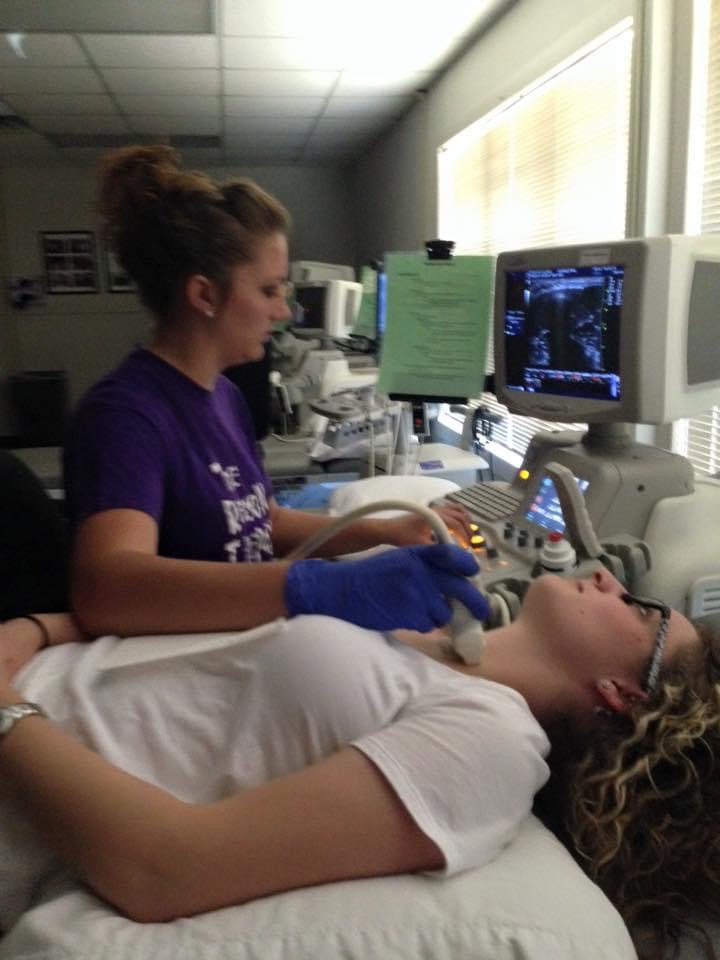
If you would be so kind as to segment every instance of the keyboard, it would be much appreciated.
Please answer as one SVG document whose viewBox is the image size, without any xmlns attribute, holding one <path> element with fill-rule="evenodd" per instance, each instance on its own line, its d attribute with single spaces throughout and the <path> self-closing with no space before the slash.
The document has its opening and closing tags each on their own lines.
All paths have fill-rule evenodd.
<svg viewBox="0 0 720 960">
<path fill-rule="evenodd" d="M 524 497 L 507 487 L 481 482 L 446 495 L 445 499 L 459 503 L 465 507 L 474 518 L 492 521 L 501 519 L 515 513 Z"/>
</svg>

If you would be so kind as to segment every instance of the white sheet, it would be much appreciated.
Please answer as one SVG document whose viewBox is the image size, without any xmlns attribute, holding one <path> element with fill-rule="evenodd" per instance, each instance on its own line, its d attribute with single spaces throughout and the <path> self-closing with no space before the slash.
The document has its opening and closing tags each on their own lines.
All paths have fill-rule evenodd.
<svg viewBox="0 0 720 960">
<path fill-rule="evenodd" d="M 0 960 L 235 960 L 386 960 L 579 960 L 630 960 L 636 956 L 619 916 L 599 890 L 587 879 L 556 839 L 532 817 L 525 822 L 518 837 L 491 864 L 448 880 L 411 876 L 345 882 L 301 890 L 167 924 L 136 924 L 121 917 L 61 872 L 53 873 L 51 860 L 40 845 L 34 845 L 21 821 L 0 810 L 0 900 L 11 913 L 34 902 L 0 944 Z M 177 655 L 182 650 L 211 650 L 224 642 L 223 634 L 189 638 L 154 638 L 123 642 L 112 649 L 119 667 Z M 70 646 L 37 658 L 21 677 L 21 688 L 40 699 L 78 654 Z M 247 632 L 248 642 L 276 625 Z M 85 652 L 89 659 L 101 654 L 101 643 Z"/>
</svg>

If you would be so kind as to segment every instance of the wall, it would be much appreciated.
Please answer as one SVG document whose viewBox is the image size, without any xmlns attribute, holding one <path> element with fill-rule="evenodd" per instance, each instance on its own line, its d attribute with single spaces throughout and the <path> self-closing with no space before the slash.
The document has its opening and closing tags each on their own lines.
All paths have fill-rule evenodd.
<svg viewBox="0 0 720 960">
<path fill-rule="evenodd" d="M 102 261 L 100 256 L 101 294 L 47 296 L 43 304 L 21 311 L 10 309 L 5 301 L 0 306 L 0 437 L 14 434 L 17 425 L 8 402 L 7 376 L 20 370 L 61 369 L 67 370 L 73 403 L 88 386 L 120 360 L 131 346 L 146 339 L 151 325 L 133 294 L 107 293 Z M 6 280 L 12 277 L 34 277 L 42 274 L 39 244 L 39 231 L 92 230 L 98 243 L 98 223 L 93 211 L 94 170 L 60 167 L 50 169 L 11 169 L 0 172 L 0 236 L 3 260 L 0 269 Z M 340 170 L 329 168 L 266 167 L 262 168 L 211 170 L 212 175 L 222 179 L 240 175 L 250 176 L 285 203 L 292 215 L 291 258 L 354 263 L 355 239 L 351 201 L 346 179 Z"/>
<path fill-rule="evenodd" d="M 351 170 L 351 186 L 362 211 L 358 210 L 358 259 L 363 262 L 389 250 L 421 249 L 425 240 L 437 235 L 436 151 L 443 142 L 621 20 L 637 11 L 635 0 L 520 0 L 480 38 L 391 133 Z"/>
<path fill-rule="evenodd" d="M 7 297 L 0 294 L 0 436 L 3 432 L 2 425 L 12 423 L 9 394 L 7 387 L 7 379 L 10 372 L 19 366 L 19 345 L 17 331 L 17 326 L 11 313 Z M 8 276 L 9 247 L 5 222 L 5 214 L 2 194 L 0 194 L 0 277 L 4 278 Z"/>
</svg>

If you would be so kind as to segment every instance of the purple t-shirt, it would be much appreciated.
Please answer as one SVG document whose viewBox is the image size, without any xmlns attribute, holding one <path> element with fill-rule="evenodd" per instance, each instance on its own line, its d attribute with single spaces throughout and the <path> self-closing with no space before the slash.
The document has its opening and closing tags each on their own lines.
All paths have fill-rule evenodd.
<svg viewBox="0 0 720 960">
<path fill-rule="evenodd" d="M 268 502 L 273 488 L 259 461 L 250 415 L 241 392 L 222 375 L 210 392 L 149 351 L 136 350 L 116 369 L 92 387 L 81 401 L 73 417 L 65 453 L 65 483 L 69 514 L 75 523 L 99 511 L 121 508 L 140 510 L 154 518 L 159 526 L 159 555 L 176 558 L 255 563 L 273 558 Z"/>
</svg>

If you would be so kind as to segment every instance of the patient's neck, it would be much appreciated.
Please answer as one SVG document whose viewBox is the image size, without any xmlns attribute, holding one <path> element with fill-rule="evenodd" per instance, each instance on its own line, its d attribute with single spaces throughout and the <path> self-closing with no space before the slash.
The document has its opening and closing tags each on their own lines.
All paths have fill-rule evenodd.
<svg viewBox="0 0 720 960">
<path fill-rule="evenodd" d="M 470 676 L 475 676 L 511 687 L 523 696 L 536 719 L 545 727 L 555 724 L 559 718 L 567 716 L 572 706 L 571 690 L 564 672 L 546 658 L 544 646 L 538 644 L 522 622 L 515 622 L 486 632 L 484 649 L 481 661 L 476 665 L 465 664 L 453 652 L 448 632 L 445 628 L 426 634 L 420 634 L 409 631 L 396 631 L 398 638 L 453 669 Z"/>
</svg>

